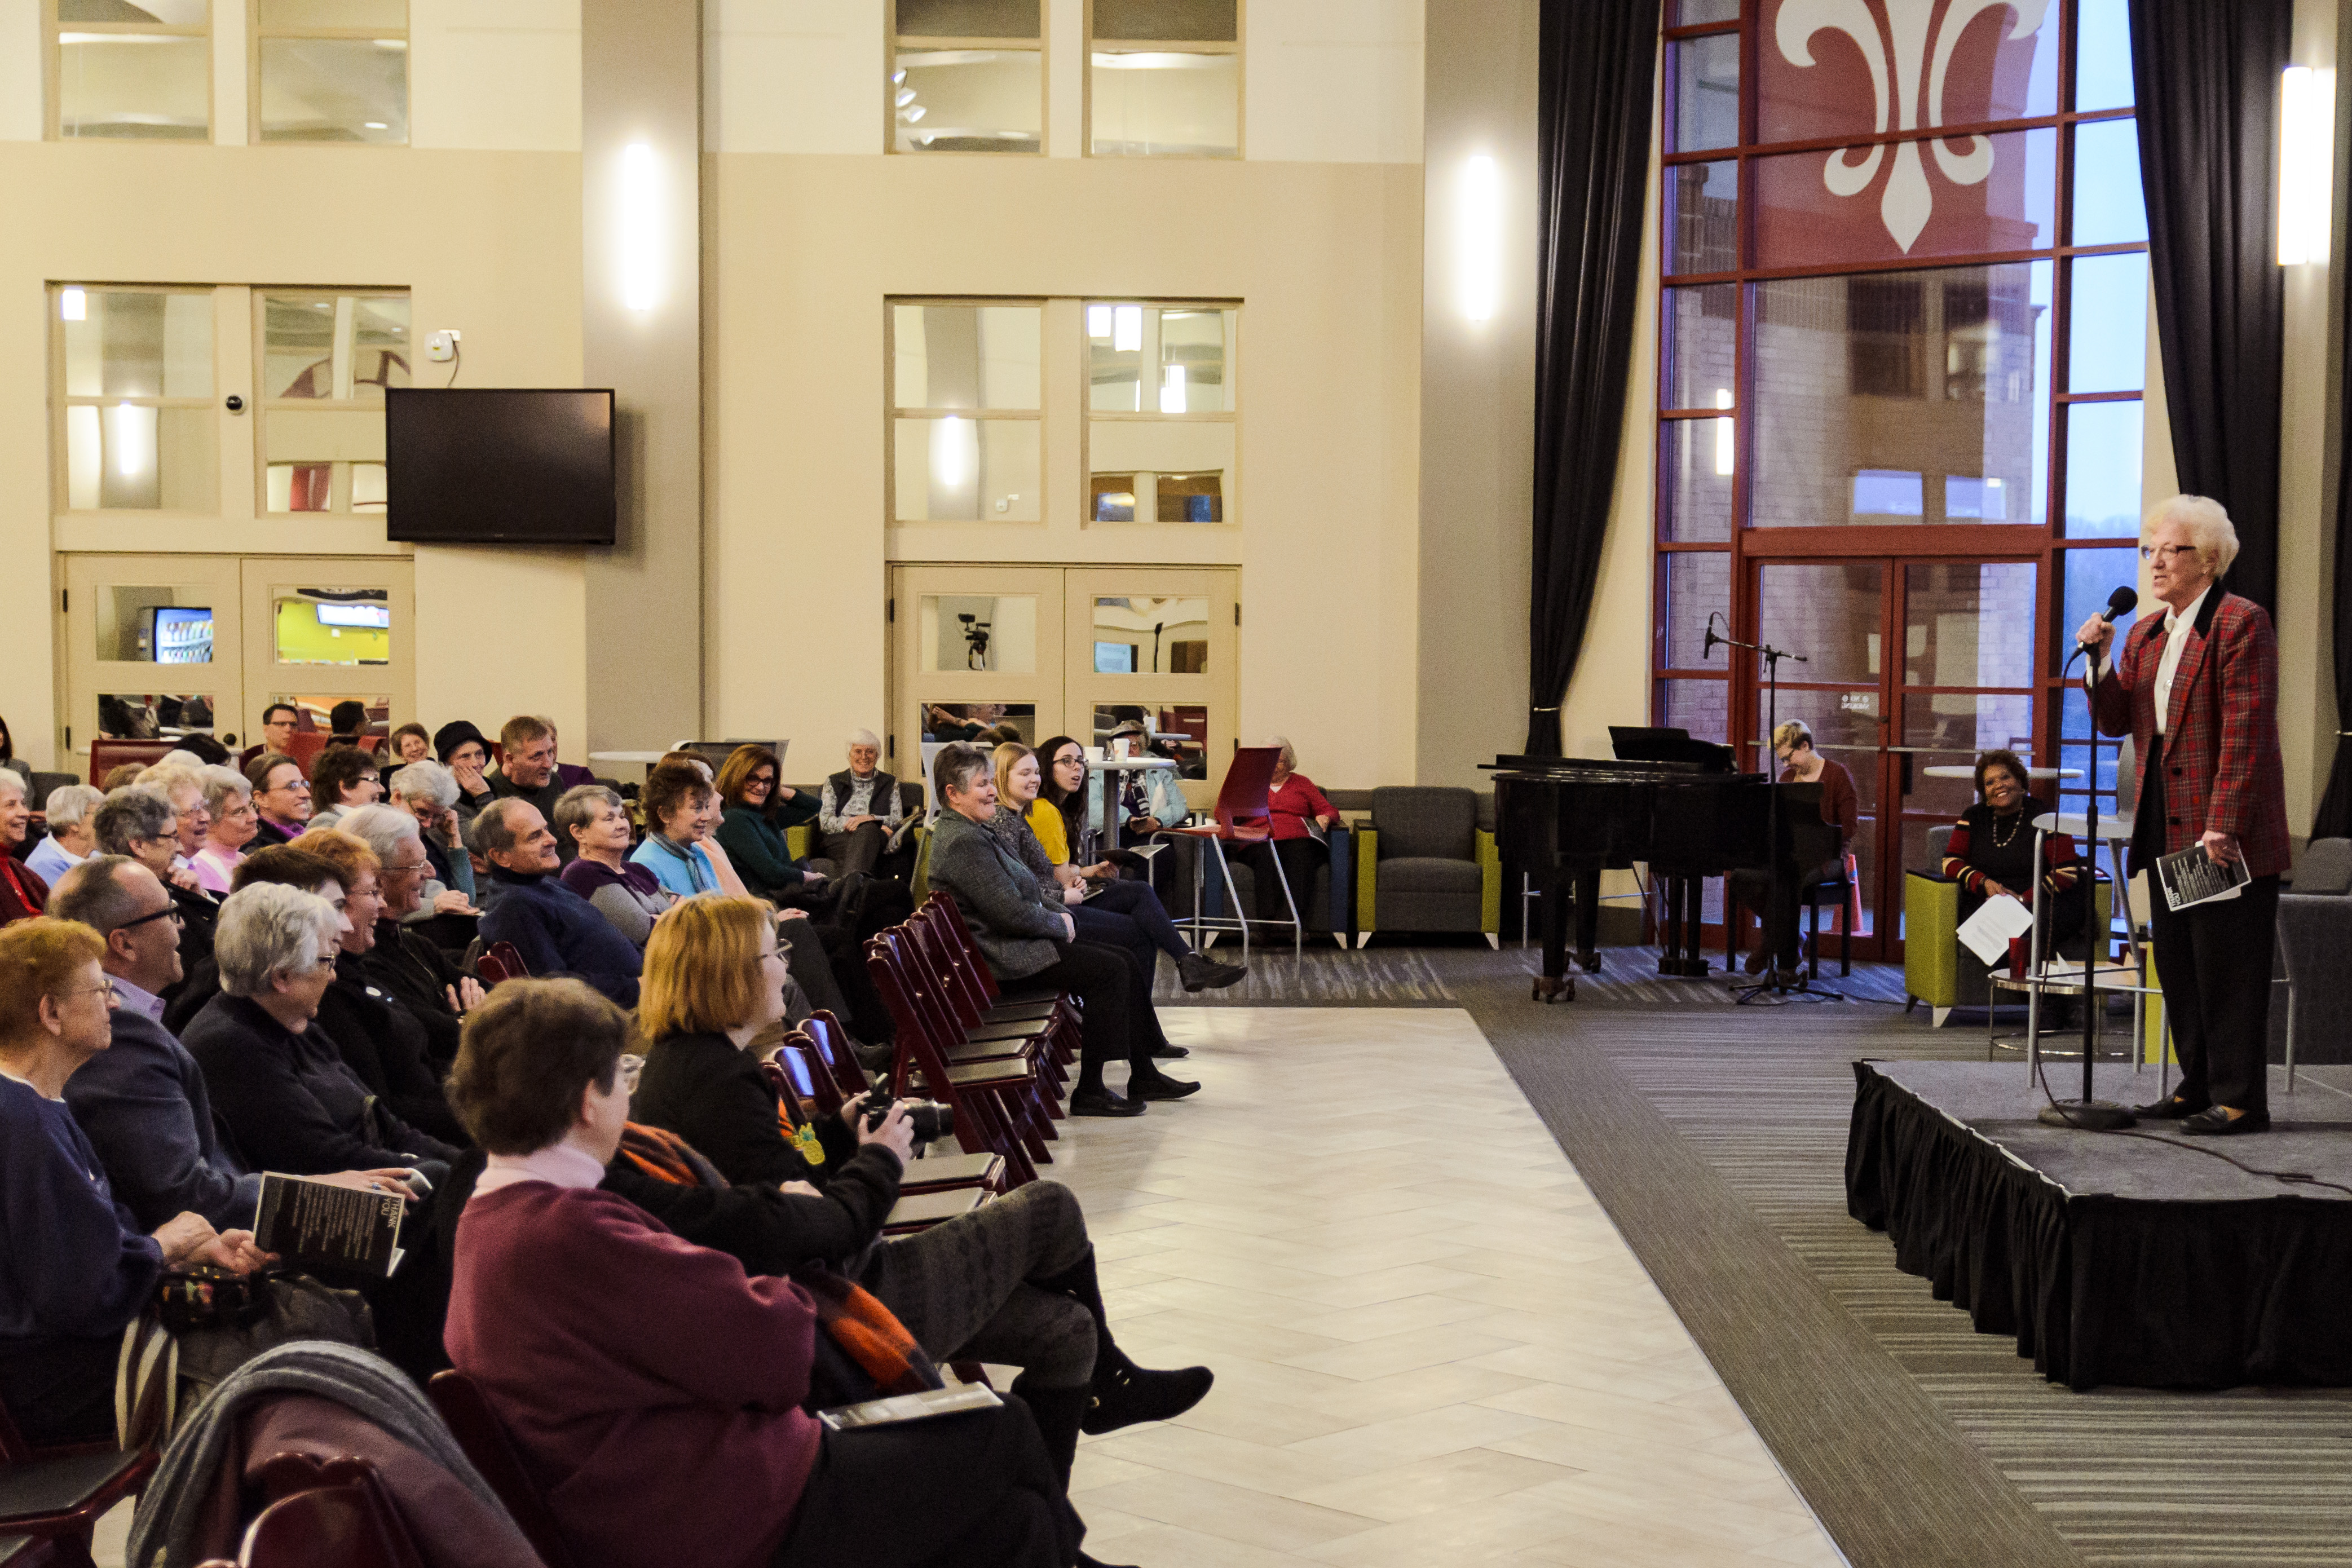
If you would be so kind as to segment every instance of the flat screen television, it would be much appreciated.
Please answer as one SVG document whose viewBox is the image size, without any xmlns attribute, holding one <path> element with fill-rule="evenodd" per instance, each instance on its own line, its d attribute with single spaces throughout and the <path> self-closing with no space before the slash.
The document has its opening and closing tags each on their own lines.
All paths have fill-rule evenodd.
<svg viewBox="0 0 2352 1568">
<path fill-rule="evenodd" d="M 614 392 L 608 389 L 453 389 L 389 388 L 385 399 L 387 534 L 392 540 L 451 544 L 614 544 L 616 511 Z"/>
</svg>

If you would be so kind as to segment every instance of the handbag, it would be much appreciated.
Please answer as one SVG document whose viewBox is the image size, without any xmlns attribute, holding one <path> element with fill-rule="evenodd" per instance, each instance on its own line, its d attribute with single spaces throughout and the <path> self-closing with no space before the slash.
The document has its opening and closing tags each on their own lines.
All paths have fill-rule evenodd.
<svg viewBox="0 0 2352 1568">
<path fill-rule="evenodd" d="M 116 1409 L 118 1441 L 126 1448 L 170 1437 L 182 1410 L 194 1407 L 236 1368 L 276 1345 L 299 1341 L 327 1341 L 373 1349 L 373 1311 L 359 1291 L 333 1289 L 307 1275 L 268 1270 L 244 1276 L 207 1265 L 168 1269 L 146 1311 L 127 1325 L 118 1363 Z"/>
</svg>

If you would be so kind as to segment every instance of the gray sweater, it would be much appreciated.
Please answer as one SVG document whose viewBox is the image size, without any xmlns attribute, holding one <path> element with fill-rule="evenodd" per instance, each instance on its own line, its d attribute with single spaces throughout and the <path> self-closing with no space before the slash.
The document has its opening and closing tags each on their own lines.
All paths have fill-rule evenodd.
<svg viewBox="0 0 2352 1568">
<path fill-rule="evenodd" d="M 947 890 L 956 902 L 991 967 L 1000 981 L 1024 978 L 1058 961 L 1067 928 L 1058 899 L 1042 889 L 1036 878 L 991 830 L 950 810 L 941 810 L 933 824 L 929 873 L 931 886 Z"/>
</svg>

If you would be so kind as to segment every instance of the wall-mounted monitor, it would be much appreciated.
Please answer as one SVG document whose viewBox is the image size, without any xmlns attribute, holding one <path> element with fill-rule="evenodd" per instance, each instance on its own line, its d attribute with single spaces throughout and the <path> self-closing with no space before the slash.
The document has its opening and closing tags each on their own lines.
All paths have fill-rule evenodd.
<svg viewBox="0 0 2352 1568">
<path fill-rule="evenodd" d="M 612 544 L 617 531 L 614 396 L 610 389 L 457 389 L 388 388 L 385 395 L 388 538 L 394 540 L 448 544 Z"/>
</svg>

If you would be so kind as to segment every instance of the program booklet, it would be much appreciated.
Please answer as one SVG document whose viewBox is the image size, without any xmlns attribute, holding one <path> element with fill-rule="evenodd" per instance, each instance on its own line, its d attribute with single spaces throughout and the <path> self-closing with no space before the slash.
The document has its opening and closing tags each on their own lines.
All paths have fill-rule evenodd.
<svg viewBox="0 0 2352 1568">
<path fill-rule="evenodd" d="M 999 1406 L 1003 1402 L 992 1388 L 982 1384 L 961 1385 L 878 1399 L 856 1405 L 821 1410 L 817 1417 L 830 1429 L 836 1431 L 901 1423 Z"/>
<path fill-rule="evenodd" d="M 2196 905 L 2239 897 L 2251 874 L 2242 857 L 2226 865 L 2209 857 L 2200 845 L 2158 858 L 2157 864 L 2158 880 L 2170 910 L 2176 913 Z"/>
<path fill-rule="evenodd" d="M 398 1239 L 407 1204 L 404 1195 L 369 1192 L 279 1173 L 265 1173 L 254 1230 L 257 1246 L 278 1255 L 286 1265 L 303 1272 L 389 1278 L 405 1256 Z"/>
</svg>

